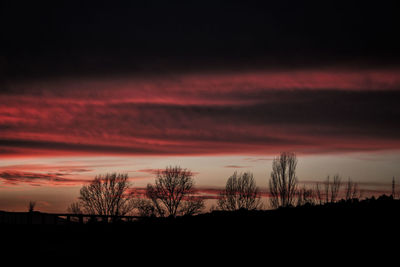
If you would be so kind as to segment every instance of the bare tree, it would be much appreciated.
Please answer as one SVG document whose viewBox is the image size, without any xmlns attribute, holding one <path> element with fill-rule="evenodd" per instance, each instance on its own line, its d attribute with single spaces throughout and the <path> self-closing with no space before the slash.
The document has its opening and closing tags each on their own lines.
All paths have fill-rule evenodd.
<svg viewBox="0 0 400 267">
<path fill-rule="evenodd" d="M 96 176 L 94 180 L 88 185 L 83 186 L 80 191 L 80 206 L 85 212 L 90 214 L 105 215 L 118 216 L 125 215 L 132 211 L 134 207 L 133 205 L 132 196 L 128 192 L 129 186 L 127 174 L 118 174 L 114 173 L 110 174 Z"/>
<path fill-rule="evenodd" d="M 330 201 L 330 197 L 329 199 L 330 194 L 330 190 L 329 190 L 331 182 L 330 184 L 330 176 L 328 175 L 324 184 L 325 199 L 325 203 L 329 203 Z"/>
<path fill-rule="evenodd" d="M 204 200 L 194 196 L 194 181 L 192 172 L 190 170 L 184 169 L 178 166 L 172 167 L 171 166 L 163 170 L 158 171 L 155 183 L 155 185 L 147 184 L 146 195 L 151 201 L 154 209 L 158 216 L 170 216 L 175 217 L 179 215 L 191 215 L 200 212 L 204 207 Z"/>
<path fill-rule="evenodd" d="M 297 159 L 295 153 L 281 153 L 281 155 L 273 160 L 272 165 L 271 179 L 269 180 L 270 199 L 271 206 L 274 208 L 281 207 L 286 207 L 294 205 L 294 201 L 297 188 L 297 180 L 296 173 Z"/>
<path fill-rule="evenodd" d="M 320 183 L 317 183 L 315 188 L 315 192 L 316 198 L 319 204 L 321 205 L 325 203 L 335 203 L 338 198 L 342 184 L 341 182 L 341 178 L 338 174 L 333 177 L 333 181 L 330 180 L 330 176 L 328 175 L 325 182 L 323 182 L 323 188 L 321 188 Z"/>
<path fill-rule="evenodd" d="M 68 213 L 77 214 L 83 214 L 81 207 L 81 204 L 78 202 L 73 202 L 75 203 L 71 203 L 69 207 L 68 206 L 67 211 Z"/>
<path fill-rule="evenodd" d="M 224 190 L 222 191 L 218 200 L 218 208 L 222 210 L 234 210 L 245 209 L 250 210 L 259 209 L 261 205 L 259 189 L 257 186 L 252 173 L 248 172 L 241 174 L 235 173 L 228 179 Z"/>
<path fill-rule="evenodd" d="M 319 205 L 322 205 L 324 202 L 324 196 L 322 192 L 322 190 L 320 185 L 321 184 L 317 182 L 315 188 L 315 193 L 316 199 Z"/>
<path fill-rule="evenodd" d="M 28 210 L 29 212 L 33 212 L 36 205 L 36 202 L 34 201 L 30 201 L 28 205 Z"/>
<path fill-rule="evenodd" d="M 347 184 L 346 183 L 345 196 L 345 200 L 349 200 L 362 198 L 361 197 L 361 193 L 358 187 L 358 184 L 353 182 L 349 177 Z"/>
<path fill-rule="evenodd" d="M 195 215 L 196 214 L 203 210 L 205 206 L 204 201 L 202 198 L 194 196 L 188 196 L 182 204 L 180 210 L 180 214 L 187 216 Z"/>
<path fill-rule="evenodd" d="M 392 193 L 391 194 L 394 200 L 396 197 L 395 182 L 395 179 L 393 175 L 392 182 Z"/>
<path fill-rule="evenodd" d="M 313 205 L 315 204 L 315 200 L 316 198 L 315 193 L 313 189 L 306 188 L 306 186 L 303 186 L 303 188 L 298 189 L 296 193 L 297 201 L 296 205 L 299 206 L 306 205 L 304 204 L 309 204 Z"/>
<path fill-rule="evenodd" d="M 142 198 L 138 198 L 136 199 L 135 200 L 134 205 L 138 212 L 139 216 L 144 217 L 154 217 L 158 215 L 158 212 L 154 205 L 153 205 L 151 200 Z"/>
<path fill-rule="evenodd" d="M 336 202 L 337 199 L 339 195 L 341 184 L 341 177 L 338 175 L 334 175 L 333 180 L 333 181 L 330 185 L 330 191 L 331 195 L 330 202 L 332 203 Z"/>
</svg>

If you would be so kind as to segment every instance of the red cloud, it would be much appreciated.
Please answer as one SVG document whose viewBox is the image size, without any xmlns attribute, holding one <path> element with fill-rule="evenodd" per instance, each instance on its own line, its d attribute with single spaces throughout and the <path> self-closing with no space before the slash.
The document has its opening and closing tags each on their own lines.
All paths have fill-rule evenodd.
<svg viewBox="0 0 400 267">
<path fill-rule="evenodd" d="M 63 176 L 67 175 L 63 173 L 40 173 L 21 171 L 7 170 L 0 172 L 0 179 L 4 181 L 7 184 L 15 185 L 25 183 L 32 185 L 39 186 L 43 184 L 62 185 L 60 184 L 69 185 L 74 185 L 83 183 L 88 181 L 86 180 L 71 178 L 67 178 Z"/>
<path fill-rule="evenodd" d="M 400 108 L 396 100 L 400 98 L 400 71 L 395 70 L 339 72 L 332 71 L 311 71 L 202 75 L 188 75 L 173 79 L 158 76 L 153 79 L 72 81 L 16 85 L 0 94 L 2 101 L 0 105 L 0 156 L 107 154 L 164 155 L 233 154 L 273 154 L 285 150 L 307 153 L 314 153 L 400 149 L 400 131 L 397 120 L 400 114 Z"/>
</svg>

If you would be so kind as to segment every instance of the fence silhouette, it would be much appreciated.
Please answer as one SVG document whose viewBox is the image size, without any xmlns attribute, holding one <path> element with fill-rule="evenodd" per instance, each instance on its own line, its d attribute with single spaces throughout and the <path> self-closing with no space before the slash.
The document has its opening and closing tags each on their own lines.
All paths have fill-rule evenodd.
<svg viewBox="0 0 400 267">
<path fill-rule="evenodd" d="M 131 222 L 143 218 L 139 216 L 124 216 L 106 215 L 84 214 L 58 213 L 52 213 L 30 212 L 8 212 L 0 211 L 0 224 L 44 224 L 48 225 L 51 224 L 55 225 L 60 224 L 82 224 L 94 222 L 101 223 Z"/>
</svg>

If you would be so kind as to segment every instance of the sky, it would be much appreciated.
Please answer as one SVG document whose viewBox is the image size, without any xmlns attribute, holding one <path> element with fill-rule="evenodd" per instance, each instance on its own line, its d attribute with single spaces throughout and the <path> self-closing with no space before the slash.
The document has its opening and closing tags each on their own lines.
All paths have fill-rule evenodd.
<svg viewBox="0 0 400 267">
<path fill-rule="evenodd" d="M 211 200 L 233 172 L 253 171 L 258 185 L 266 192 L 273 159 L 282 152 L 296 152 L 298 159 L 298 177 L 300 182 L 309 185 L 325 179 L 327 175 L 340 174 L 344 180 L 350 178 L 371 194 L 391 191 L 392 177 L 400 184 L 400 67 L 398 2 L 392 1 L 206 1 L 197 2 L 181 1 L 60 1 L 51 4 L 28 1 L 2 1 L 0 15 L 4 48 L 0 52 L 0 210 L 25 211 L 30 201 L 36 201 L 39 211 L 62 212 L 79 197 L 79 188 L 97 175 L 112 172 L 128 173 L 133 187 L 142 188 L 154 181 L 156 170 L 177 165 L 192 170 L 200 193 Z"/>
</svg>

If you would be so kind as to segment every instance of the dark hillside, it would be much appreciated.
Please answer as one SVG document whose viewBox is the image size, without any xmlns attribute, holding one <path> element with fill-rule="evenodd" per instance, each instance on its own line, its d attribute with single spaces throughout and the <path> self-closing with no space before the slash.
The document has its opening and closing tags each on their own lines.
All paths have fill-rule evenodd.
<svg viewBox="0 0 400 267">
<path fill-rule="evenodd" d="M 388 253 L 397 247 L 392 241 L 399 240 L 400 226 L 400 200 L 394 200 L 390 197 L 383 196 L 377 199 L 369 199 L 361 201 L 346 201 L 320 206 L 306 206 L 268 211 L 244 211 L 228 212 L 218 211 L 191 217 L 148 219 L 137 222 L 114 224 L 26 225 L 15 225 L 5 224 L 1 225 L 1 235 L 2 251 L 10 253 L 44 253 L 50 256 L 59 256 L 71 254 L 85 256 L 105 250 L 107 258 L 119 254 L 147 256 L 158 255 L 153 260 L 159 260 L 165 257 L 199 257 L 222 256 L 228 251 L 239 258 L 257 255 L 281 253 L 286 250 L 299 255 L 310 252 L 329 255 L 335 251 L 356 253 L 361 248 L 375 251 L 384 250 Z"/>
</svg>

